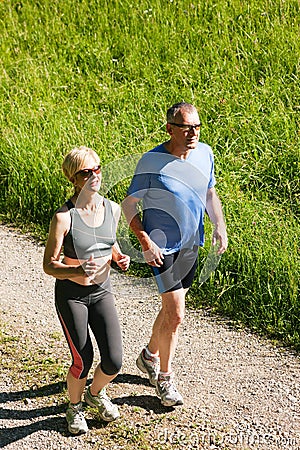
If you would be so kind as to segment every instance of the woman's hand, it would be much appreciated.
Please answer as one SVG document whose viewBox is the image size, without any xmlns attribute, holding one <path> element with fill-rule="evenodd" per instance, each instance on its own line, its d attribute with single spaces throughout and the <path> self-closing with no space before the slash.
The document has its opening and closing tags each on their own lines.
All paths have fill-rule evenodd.
<svg viewBox="0 0 300 450">
<path fill-rule="evenodd" d="M 83 272 L 82 274 L 92 280 L 96 275 L 100 267 L 99 266 L 94 259 L 94 255 L 92 254 L 89 259 L 80 266 Z"/>
</svg>

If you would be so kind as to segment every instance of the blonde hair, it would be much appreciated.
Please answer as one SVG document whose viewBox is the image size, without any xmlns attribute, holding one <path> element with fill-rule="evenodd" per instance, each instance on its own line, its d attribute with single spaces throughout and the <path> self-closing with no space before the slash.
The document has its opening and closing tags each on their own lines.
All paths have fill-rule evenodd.
<svg viewBox="0 0 300 450">
<path fill-rule="evenodd" d="M 94 159 L 96 164 L 100 164 L 100 159 L 98 155 L 95 151 L 90 148 L 83 146 L 79 146 L 81 147 L 76 147 L 69 152 L 65 157 L 62 165 L 62 169 L 65 176 L 71 181 L 75 174 L 77 172 L 85 167 L 85 163 L 88 158 L 91 157 Z"/>
</svg>

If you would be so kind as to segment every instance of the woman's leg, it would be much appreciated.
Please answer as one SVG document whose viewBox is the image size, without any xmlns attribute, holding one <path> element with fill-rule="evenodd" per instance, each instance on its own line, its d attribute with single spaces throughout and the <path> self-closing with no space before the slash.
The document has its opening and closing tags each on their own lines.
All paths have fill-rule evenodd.
<svg viewBox="0 0 300 450">
<path fill-rule="evenodd" d="M 75 404 L 79 403 L 82 399 L 82 394 L 83 394 L 86 383 L 87 377 L 86 377 L 82 379 L 76 379 L 72 374 L 70 370 L 69 371 L 67 377 L 67 385 L 70 403 Z"/>
<path fill-rule="evenodd" d="M 74 282 L 65 287 L 63 283 L 56 283 L 56 307 L 58 315 L 60 321 L 68 344 L 72 355 L 72 364 L 67 376 L 67 385 L 71 404 L 80 403 L 86 383 L 88 372 L 92 364 L 93 358 L 93 351 L 92 344 L 88 329 L 88 309 L 84 297 L 79 299 L 78 292 L 71 292 L 77 290 Z M 80 286 L 78 290 L 83 290 Z"/>
<path fill-rule="evenodd" d="M 89 324 L 97 342 L 101 358 L 101 362 L 95 371 L 93 380 L 90 389 L 91 395 L 97 395 L 100 390 L 116 377 L 121 367 L 123 354 L 121 333 L 120 326 L 115 305 L 115 300 L 113 295 L 110 291 L 110 286 L 106 286 L 98 297 L 89 308 Z"/>
<path fill-rule="evenodd" d="M 95 370 L 92 383 L 90 387 L 90 391 L 92 395 L 93 396 L 97 396 L 100 391 L 114 379 L 117 375 L 117 373 L 113 375 L 107 375 L 101 370 L 100 365 L 98 365 Z"/>
</svg>

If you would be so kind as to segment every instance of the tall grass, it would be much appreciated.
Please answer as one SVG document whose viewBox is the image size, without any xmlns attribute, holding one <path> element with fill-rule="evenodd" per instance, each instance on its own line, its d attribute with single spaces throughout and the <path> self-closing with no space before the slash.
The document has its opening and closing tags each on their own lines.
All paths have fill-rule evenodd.
<svg viewBox="0 0 300 450">
<path fill-rule="evenodd" d="M 116 1 L 92 0 L 14 1 L 3 0 L 0 4 L 1 31 L 0 50 L 1 103 L 0 120 L 0 203 L 2 220 L 34 227 L 44 239 L 52 213 L 69 194 L 70 189 L 60 170 L 63 154 L 76 145 L 85 144 L 100 152 L 103 166 L 113 167 L 112 162 L 145 151 L 165 139 L 164 118 L 167 106 L 184 99 L 198 106 L 203 126 L 201 139 L 212 145 L 216 158 L 218 189 L 224 205 L 230 237 L 230 247 L 213 277 L 199 289 L 196 280 L 193 289 L 193 303 L 199 305 L 208 304 L 253 326 L 295 345 L 300 343 L 298 280 L 299 263 L 297 245 L 299 230 L 299 112 L 300 108 L 299 63 L 300 48 L 299 39 L 300 9 L 298 0 L 205 1 L 161 0 Z M 126 177 L 107 192 L 118 201 L 122 201 L 128 182 Z M 112 174 L 107 172 L 105 181 L 109 183 Z"/>
</svg>

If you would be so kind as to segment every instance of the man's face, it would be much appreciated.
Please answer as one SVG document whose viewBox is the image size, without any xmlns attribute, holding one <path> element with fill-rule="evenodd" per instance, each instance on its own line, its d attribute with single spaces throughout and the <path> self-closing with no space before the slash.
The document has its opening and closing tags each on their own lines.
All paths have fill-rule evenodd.
<svg viewBox="0 0 300 450">
<path fill-rule="evenodd" d="M 173 124 L 168 124 L 167 130 L 171 136 L 171 140 L 179 147 L 185 148 L 187 150 L 195 149 L 199 141 L 200 129 L 200 121 L 199 116 L 196 110 L 193 112 L 188 112 L 183 110 L 180 114 L 177 114 Z M 187 127 L 190 125 L 198 126 L 196 127 Z M 181 127 L 177 125 L 183 125 Z M 184 125 L 188 125 L 185 128 Z"/>
</svg>

